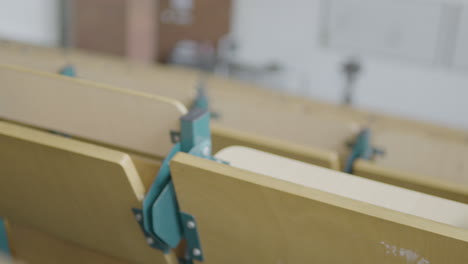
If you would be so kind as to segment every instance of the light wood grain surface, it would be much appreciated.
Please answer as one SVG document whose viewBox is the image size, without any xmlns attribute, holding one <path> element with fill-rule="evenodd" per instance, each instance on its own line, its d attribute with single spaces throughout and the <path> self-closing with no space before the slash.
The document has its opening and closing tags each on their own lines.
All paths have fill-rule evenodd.
<svg viewBox="0 0 468 264">
<path fill-rule="evenodd" d="M 236 131 L 232 129 L 227 129 L 217 124 L 212 124 L 213 154 L 226 147 L 233 146 L 242 146 L 249 147 L 273 153 L 309 163 L 332 169 L 339 170 L 339 156 L 337 152 L 322 148 L 318 148 L 310 146 L 305 146 L 271 138 L 259 136 L 251 133 L 244 133 Z"/>
<path fill-rule="evenodd" d="M 11 222 L 21 224 L 96 251 L 131 262 L 142 263 L 167 263 L 161 252 L 147 246 L 145 238 L 132 213 L 130 208 L 139 208 L 145 192 L 145 188 L 130 157 L 125 153 L 36 130 L 0 121 L 0 144 L 3 148 L 0 152 L 0 215 L 6 216 Z"/>
<path fill-rule="evenodd" d="M 195 216 L 198 226 L 207 263 L 361 263 L 365 264 L 384 263 L 447 263 L 462 264 L 468 262 L 468 230 L 458 228 L 357 201 L 352 200 L 305 187 L 181 153 L 177 155 L 171 163 L 171 169 L 181 209 Z"/>
<path fill-rule="evenodd" d="M 156 65 L 147 65 L 137 64 L 119 57 L 71 49 L 62 49 L 41 47 L 8 41 L 0 41 L 0 53 L 3 63 L 16 65 L 49 72 L 56 72 L 64 65 L 68 63 L 76 65 L 78 69 L 78 77 L 82 78 L 116 85 L 149 92 L 155 92 L 161 95 L 175 98 L 185 103 L 189 103 L 192 99 L 194 88 L 200 79 L 200 75 L 198 71 L 175 67 Z M 373 126 L 377 128 L 395 129 L 395 128 L 426 133 L 444 138 L 450 138 L 464 141 L 468 141 L 468 131 L 444 127 L 439 125 L 387 115 L 380 113 L 373 113 L 344 106 L 338 106 L 308 98 L 286 95 L 282 93 L 260 88 L 256 85 L 215 76 L 209 76 L 206 82 L 211 94 L 220 91 L 234 91 L 240 94 L 247 94 L 257 101 L 268 100 L 277 100 L 284 104 L 311 112 L 324 112 L 334 115 L 338 115 L 355 121 L 362 125 L 372 122 Z"/>
<path fill-rule="evenodd" d="M 468 205 L 442 198 L 364 178 L 357 176 L 330 170 L 317 166 L 250 148 L 235 146 L 223 149 L 214 156 L 228 162 L 230 166 L 290 182 L 333 194 L 397 211 L 461 228 L 468 229 Z"/>
<path fill-rule="evenodd" d="M 352 137 L 357 128 L 355 123 L 349 119 L 323 118 L 317 111 L 304 113 L 303 111 L 291 112 L 295 104 L 288 103 L 287 97 L 242 84 L 232 85 L 230 81 L 226 79 L 220 83 L 216 81 L 220 78 L 210 76 L 207 80 L 208 91 L 214 110 L 221 114 L 220 124 L 228 128 L 234 128 L 242 132 L 248 132 L 266 137 L 276 138 L 307 146 L 337 150 L 343 153 L 347 151 L 345 141 Z M 55 72 L 68 60 L 76 66 L 79 78 L 97 81 L 131 89 L 171 97 L 190 106 L 195 94 L 195 89 L 202 76 L 199 72 L 169 67 L 147 66 L 130 63 L 116 58 L 89 54 L 72 50 L 65 53 L 58 49 L 50 49 L 24 46 L 20 44 L 7 46 L 5 43 L 0 51 L 0 56 L 4 58 L 5 63 L 51 72 Z"/>
<path fill-rule="evenodd" d="M 9 234 L 12 244 L 13 250 L 12 252 L 17 264 L 84 264 L 127 264 L 134 263 L 115 258 L 61 239 L 49 234 L 13 222 L 10 226 Z M 167 264 L 179 264 L 174 256 L 170 254 L 164 256 Z"/>
<path fill-rule="evenodd" d="M 259 134 L 265 139 L 256 142 L 255 146 L 259 148 L 295 158 L 332 168 L 338 168 L 333 151 L 339 150 L 342 154 L 346 152 L 345 141 L 349 139 L 356 130 L 356 126 L 351 122 L 342 122 L 338 119 L 331 120 L 305 116 L 303 114 L 297 115 L 289 111 L 290 105 L 283 104 L 280 97 L 270 96 L 273 100 L 266 100 L 260 113 L 255 99 L 259 96 L 252 97 L 258 90 L 254 90 L 250 93 L 246 89 L 238 96 L 238 89 L 230 89 L 217 88 L 208 90 L 216 107 L 223 106 L 221 125 L 229 129 L 221 130 L 233 133 L 218 134 L 225 140 L 215 140 L 214 145 L 219 149 L 227 144 L 239 142 L 239 137 L 235 136 L 236 132 L 249 133 L 251 137 L 244 137 L 252 142 L 252 138 Z M 195 73 L 187 70 L 166 67 L 152 67 L 127 63 L 123 60 L 96 55 L 95 57 L 76 51 L 69 51 L 66 56 L 77 68 L 80 78 L 101 81 L 134 90 L 142 91 L 169 96 L 189 105 L 194 95 L 196 85 L 195 80 Z M 13 64 L 25 66 L 41 70 L 55 72 L 55 68 L 64 63 L 65 54 L 61 53 L 57 50 L 13 45 L 3 49 L 5 61 Z M 281 141 L 309 147 L 308 154 L 296 153 L 284 148 L 286 144 L 275 145 Z M 188 78 L 195 81 L 192 83 L 169 83 L 165 80 L 180 79 L 184 80 Z M 143 139 L 138 149 L 152 146 L 147 144 L 144 137 L 136 136 L 134 140 Z M 241 110 L 237 107 L 239 102 L 245 102 L 249 107 Z M 112 95 L 107 95 L 106 101 L 115 101 Z M 133 143 L 124 147 L 132 149 L 136 148 Z M 155 125 L 150 121 L 146 121 L 145 126 Z M 146 114 L 141 114 L 141 118 L 149 116 Z M 303 123 L 303 127 L 296 125 Z M 324 134 L 328 135 L 324 141 Z M 63 76 L 63 80 L 69 79 Z M 191 99 L 187 100 L 187 94 Z M 127 122 L 125 118 L 122 124 Z M 217 146 L 218 142 L 223 145 Z M 165 145 L 169 144 L 167 140 Z M 148 153 L 147 149 L 143 150 Z"/>
<path fill-rule="evenodd" d="M 9 238 L 12 244 L 13 256 L 16 260 L 20 261 L 25 264 L 81 264 L 85 263 L 94 264 L 130 264 L 131 262 L 126 261 L 105 255 L 101 253 L 82 247 L 43 232 L 38 231 L 23 225 L 12 223 L 10 226 Z"/>
<path fill-rule="evenodd" d="M 160 96 L 146 94 L 82 80 L 77 80 L 52 74 L 36 72 L 4 65 L 0 69 L 0 78 L 2 82 L 2 89 L 0 89 L 0 117 L 32 125 L 114 145 L 161 157 L 165 156 L 172 146 L 169 134 L 171 129 L 179 130 L 179 118 L 188 111 L 181 103 L 175 100 Z"/>
<path fill-rule="evenodd" d="M 464 183 L 468 177 L 466 155 L 468 134 L 464 131 L 446 128 L 431 124 L 362 111 L 346 107 L 341 107 L 258 88 L 257 86 L 210 75 L 207 81 L 208 92 L 212 100 L 213 109 L 220 114 L 219 127 L 225 127 L 224 131 L 233 131 L 221 137 L 215 137 L 215 148 L 220 149 L 228 144 L 238 144 L 240 138 L 235 136 L 236 132 L 251 134 L 250 139 L 260 136 L 271 144 L 258 144 L 244 143 L 249 146 L 324 166 L 323 156 L 315 157 L 285 149 L 285 145 L 271 145 L 276 141 L 289 142 L 291 146 L 300 146 L 321 152 L 325 150 L 338 152 L 342 161 L 349 150 L 345 143 L 354 136 L 360 127 L 369 125 L 373 130 L 374 144 L 386 150 L 386 155 L 376 158 L 377 164 L 407 173 L 426 175 L 429 181 L 434 177 L 450 183 Z M 26 45 L 5 43 L 0 46 L 0 52 L 4 52 L 5 61 L 54 72 L 66 60 L 77 63 L 83 72 L 80 77 L 121 85 L 127 88 L 170 96 L 188 105 L 194 93 L 194 87 L 199 78 L 199 72 L 168 67 L 136 65 L 115 57 L 110 57 L 70 50 L 66 52 L 60 50 L 32 47 Z"/>
<path fill-rule="evenodd" d="M 229 128 L 234 128 L 243 132 L 260 133 L 265 137 L 277 138 L 308 146 L 323 147 L 333 150 L 346 151 L 345 143 L 356 131 L 356 123 L 347 119 L 321 118 L 320 113 L 308 111 L 305 116 L 303 111 L 294 112 L 290 111 L 298 102 L 289 103 L 288 97 L 250 86 L 244 85 L 224 79 L 220 82 L 218 77 L 210 76 L 207 80 L 208 91 L 213 105 L 213 109 L 221 114 L 220 123 Z M 96 54 L 92 55 L 77 51 L 70 50 L 65 53 L 61 50 L 41 48 L 18 44 L 8 45 L 4 44 L 2 57 L 6 63 L 52 72 L 56 72 L 68 60 L 76 66 L 79 78 L 97 81 L 131 89 L 170 97 L 182 102 L 189 106 L 194 97 L 196 87 L 201 76 L 199 72 L 168 67 L 147 66 L 134 64 L 112 57 L 100 56 Z M 326 139 L 322 136 L 327 133 Z M 239 108 L 240 103 L 243 107 Z"/>
<path fill-rule="evenodd" d="M 307 147 L 326 149 L 337 152 L 342 155 L 348 152 L 346 142 L 353 138 L 359 130 L 358 122 L 338 116 L 333 116 L 323 112 L 311 112 L 303 110 L 281 101 L 281 97 L 265 97 L 261 98 L 248 93 L 241 93 L 236 90 L 219 89 L 213 88 L 209 91 L 212 96 L 212 104 L 213 110 L 221 116 L 217 122 L 220 126 L 227 128 L 274 139 L 278 139 Z"/>
<path fill-rule="evenodd" d="M 388 131 L 378 131 L 374 133 L 372 138 L 373 144 L 382 148 L 386 153 L 382 156 L 376 156 L 373 161 L 377 164 L 387 167 L 393 168 L 400 171 L 419 174 L 457 184 L 468 186 L 468 143 L 459 142 L 458 140 L 442 139 L 438 137 L 425 134 L 404 132 L 402 131 L 390 130 Z"/>
<path fill-rule="evenodd" d="M 130 154 L 130 156 L 135 167 L 144 186 L 147 191 L 150 187 L 154 181 L 162 163 L 162 161 L 153 159 L 147 157 L 143 157 L 139 155 L 134 154 Z"/>
<path fill-rule="evenodd" d="M 411 173 L 399 170 L 392 167 L 388 167 L 369 161 L 363 160 L 359 160 L 355 163 L 353 171 L 355 175 L 402 187 L 433 195 L 468 204 L 468 186 L 448 181 L 438 177 L 429 177 L 423 174 Z"/>
<path fill-rule="evenodd" d="M 177 99 L 187 105 L 191 103 L 195 94 L 195 88 L 201 74 L 197 71 L 176 67 L 165 66 L 154 64 L 143 64 L 125 60 L 120 57 L 103 55 L 98 53 L 88 52 L 72 49 L 57 49 L 33 46 L 16 43 L 5 42 L 0 44 L 0 53 L 1 63 L 14 65 L 27 68 L 53 73 L 58 73 L 60 69 L 66 65 L 72 65 L 76 68 L 77 77 L 81 79 L 89 80 L 127 88 L 128 89 L 146 92 Z"/>
</svg>

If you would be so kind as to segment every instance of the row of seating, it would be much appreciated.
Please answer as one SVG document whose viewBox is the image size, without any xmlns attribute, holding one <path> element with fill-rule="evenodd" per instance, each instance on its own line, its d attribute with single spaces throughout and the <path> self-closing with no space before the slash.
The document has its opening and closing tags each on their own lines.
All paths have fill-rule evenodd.
<svg viewBox="0 0 468 264">
<path fill-rule="evenodd" d="M 217 137 L 217 129 L 228 128 L 232 131 L 259 136 L 263 139 L 269 140 L 307 150 L 300 155 L 284 148 L 274 148 L 275 144 L 257 144 L 258 140 L 253 140 L 249 146 L 301 160 L 334 169 L 342 169 L 351 151 L 350 144 L 362 128 L 368 128 L 372 131 L 371 141 L 372 145 L 384 151 L 383 155 L 374 155 L 371 161 L 360 161 L 355 163 L 353 170 L 355 174 L 381 180 L 401 186 L 421 185 L 421 178 L 447 186 L 446 195 L 453 200 L 463 194 L 455 194 L 454 190 L 468 182 L 468 167 L 464 165 L 468 156 L 468 136 L 466 132 L 408 120 L 355 110 L 345 107 L 339 107 L 288 96 L 245 84 L 213 76 L 208 76 L 196 71 L 171 67 L 140 65 L 113 57 L 93 54 L 72 50 L 63 50 L 35 47 L 13 43 L 3 42 L 0 53 L 4 63 L 55 73 L 63 66 L 71 64 L 77 69 L 78 78 L 100 82 L 152 94 L 166 96 L 182 102 L 187 108 L 191 105 L 196 93 L 196 88 L 201 85 L 205 86 L 210 99 L 211 109 L 220 117 L 215 120 L 214 132 L 215 150 L 236 142 L 222 142 L 226 139 Z M 431 187 L 423 184 L 417 190 L 427 192 Z M 401 177 L 407 180 L 403 183 Z"/>
<path fill-rule="evenodd" d="M 0 67 L 0 115 L 5 121 L 1 123 L 2 171 L 0 214 L 7 217 L 12 224 L 13 248 L 25 248 L 15 238 L 18 233 L 29 232 L 39 240 L 59 241 L 57 247 L 66 248 L 67 242 L 78 246 L 76 255 L 92 256 L 85 249 L 102 253 L 107 257 L 137 263 L 175 263 L 175 253 L 161 254 L 148 246 L 129 209 L 138 207 L 151 185 L 163 159 L 172 147 L 169 137 L 170 131 L 180 130 L 178 119 L 188 113 L 200 85 L 205 86 L 209 96 L 210 108 L 217 116 L 212 127 L 213 153 L 231 146 L 240 145 L 339 171 L 352 150 L 347 145 L 362 128 L 372 130 L 372 144 L 384 150 L 384 155 L 354 163 L 353 172 L 357 175 L 459 202 L 453 206 L 463 213 L 468 193 L 465 183 L 466 137 L 465 132 L 295 98 L 186 69 L 133 64 L 119 59 L 70 50 L 64 51 L 3 42 L 0 53 L 4 65 Z M 397 210 L 331 195 L 310 186 L 304 189 L 304 179 L 292 184 L 264 178 L 260 173 L 247 173 L 248 168 L 225 165 L 180 153 L 170 164 L 181 208 L 195 215 L 199 223 L 204 252 L 209 262 L 294 263 L 310 260 L 328 263 L 356 262 L 373 263 L 386 259 L 388 263 L 398 263 L 410 253 L 419 261 L 460 263 L 467 258 L 462 250 L 468 238 L 462 224 L 464 214 L 454 216 L 455 221 L 446 226 L 418 216 L 409 217 Z M 33 261 L 45 252 L 54 256 L 54 250 L 33 252 L 27 250 L 18 252 L 18 257 Z M 71 63 L 78 73 L 76 78 L 56 75 L 60 68 Z M 226 260 L 227 252 L 234 248 L 241 253 Z M 328 170 L 316 171 L 312 174 L 340 175 Z M 443 251 L 431 252 L 443 242 L 447 242 Z M 397 248 L 398 254 L 388 253 L 388 248 Z M 265 156 L 261 154 L 251 163 L 255 164 Z M 340 254 L 330 255 L 332 249 L 340 250 Z M 442 205 L 451 203 L 443 198 Z M 292 214 L 299 219 L 289 219 Z M 312 236 L 315 242 L 308 242 Z"/>
</svg>

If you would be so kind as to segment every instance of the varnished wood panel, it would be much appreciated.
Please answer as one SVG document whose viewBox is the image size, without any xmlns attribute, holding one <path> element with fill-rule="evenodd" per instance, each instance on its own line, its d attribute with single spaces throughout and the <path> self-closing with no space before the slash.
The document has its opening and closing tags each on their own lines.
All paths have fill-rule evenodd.
<svg viewBox="0 0 468 264">
<path fill-rule="evenodd" d="M 214 263 L 359 263 L 365 264 L 384 263 L 447 263 L 462 264 L 468 262 L 468 230 L 461 229 L 345 198 L 287 182 L 260 175 L 184 154 L 178 154 L 170 164 L 181 209 L 196 217 L 207 264 Z"/>
<path fill-rule="evenodd" d="M 359 128 L 358 124 L 349 118 L 336 118 L 319 108 L 303 107 L 295 101 L 291 101 L 290 97 L 222 78 L 210 76 L 207 80 L 207 86 L 213 110 L 220 114 L 219 123 L 225 127 L 263 136 L 292 142 L 297 144 L 328 149 L 334 151 L 338 150 L 342 154 L 347 152 L 346 141 L 354 136 Z M 170 97 L 182 102 L 188 107 L 195 96 L 195 89 L 200 78 L 200 74 L 194 71 L 173 68 L 136 66 L 131 64 L 125 64 L 123 60 L 113 59 L 97 55 L 93 56 L 83 54 L 75 51 L 69 51 L 66 57 L 56 51 L 44 49 L 30 51 L 31 56 L 35 56 L 36 60 L 21 54 L 19 48 L 13 53 L 10 48 L 3 49 L 11 51 L 5 53 L 6 62 L 48 71 L 58 67 L 65 62 L 59 63 L 62 56 L 62 61 L 66 58 L 77 67 L 78 77 L 103 82 L 122 87 Z M 51 67 L 43 64 L 50 64 L 51 57 L 57 60 L 56 66 Z"/>
<path fill-rule="evenodd" d="M 151 185 L 154 181 L 161 165 L 163 161 L 159 160 L 156 160 L 141 156 L 133 154 L 134 155 L 130 155 L 130 156 L 139 175 L 146 190 L 150 190 L 149 189 Z"/>
<path fill-rule="evenodd" d="M 131 262 L 126 261 L 112 257 L 103 254 L 74 244 L 43 232 L 38 231 L 21 224 L 11 223 L 9 231 L 9 238 L 11 242 L 13 256 L 16 260 L 26 264 L 81 264 L 85 263 L 90 264 L 130 264 Z"/>
<path fill-rule="evenodd" d="M 52 235 L 56 237 L 99 252 L 131 262 L 142 263 L 166 263 L 165 256 L 160 252 L 149 247 L 130 208 L 140 208 L 145 192 L 145 188 L 130 157 L 124 153 L 33 129 L 7 123 L 0 121 L 0 176 L 0 215 L 7 217 L 13 223 L 18 223 Z"/>
<path fill-rule="evenodd" d="M 97 53 L 87 52 L 72 49 L 66 50 L 45 48 L 19 44 L 7 43 L 0 43 L 0 56 L 3 64 L 8 64 L 31 69 L 53 73 L 58 73 L 61 68 L 68 64 L 74 66 L 77 74 L 77 78 L 100 82 L 121 87 L 128 89 L 146 92 L 176 99 L 189 106 L 195 95 L 195 89 L 200 75 L 197 71 L 176 67 L 157 65 L 153 65 L 131 62 L 120 57 L 108 56 Z"/>
<path fill-rule="evenodd" d="M 468 204 L 468 186 L 463 184 L 459 184 L 436 177 L 429 177 L 423 174 L 411 173 L 399 170 L 392 167 L 388 167 L 368 161 L 362 160 L 358 160 L 355 164 L 353 170 L 355 175 L 379 181 L 429 194 Z"/>
<path fill-rule="evenodd" d="M 415 191 L 341 172 L 331 170 L 277 155 L 245 147 L 234 146 L 226 148 L 215 154 L 215 157 L 228 162 L 230 166 L 275 178 L 344 197 L 404 213 L 462 228 L 468 229 L 468 204 L 461 203 Z"/>
<path fill-rule="evenodd" d="M 341 155 L 345 155 L 348 151 L 346 142 L 352 139 L 359 130 L 359 124 L 350 119 L 343 118 L 339 116 L 334 116 L 324 112 L 315 112 L 282 102 L 282 97 L 273 97 L 269 98 L 265 96 L 261 99 L 262 95 L 254 96 L 248 93 L 242 93 L 235 90 L 229 91 L 225 89 L 217 89 L 214 87 L 209 90 L 212 100 L 211 100 L 213 111 L 221 117 L 215 122 L 223 127 L 269 138 L 277 139 L 306 147 L 326 149 L 327 150 L 337 152 Z"/>
<path fill-rule="evenodd" d="M 213 154 L 226 147 L 233 146 L 242 146 L 254 148 L 260 150 L 269 152 L 317 165 L 327 168 L 338 170 L 339 168 L 339 158 L 338 153 L 325 149 L 303 146 L 299 144 L 295 144 L 288 142 L 260 136 L 250 133 L 246 133 L 238 132 L 233 129 L 225 129 L 220 125 L 214 124 L 212 128 Z"/>
<path fill-rule="evenodd" d="M 373 162 L 384 167 L 392 168 L 396 170 L 423 175 L 427 175 L 428 179 L 435 178 L 445 181 L 449 183 L 462 185 L 468 187 L 468 142 L 464 143 L 457 140 L 449 139 L 445 139 L 432 135 L 394 130 L 381 130 L 373 133 L 372 141 L 374 145 L 383 149 L 386 153 L 381 156 L 376 156 Z"/>
<path fill-rule="evenodd" d="M 158 94 L 175 98 L 185 103 L 184 98 L 163 94 L 172 91 L 171 87 L 177 87 L 181 89 L 192 89 L 196 83 L 199 75 L 196 71 L 180 69 L 172 67 L 135 65 L 118 57 L 107 56 L 74 50 L 66 50 L 37 47 L 14 42 L 2 41 L 0 45 L 0 55 L 5 63 L 47 71 L 55 72 L 67 62 L 78 65 L 78 75 L 83 78 L 124 86 L 123 83 L 113 83 L 113 77 L 119 77 L 116 82 L 123 80 L 113 70 L 121 68 L 130 70 L 126 74 L 136 74 L 132 79 L 140 78 L 137 74 L 143 71 L 148 73 L 147 77 L 137 85 L 130 85 L 129 89 L 143 89 L 147 92 L 154 92 L 156 88 Z M 265 89 L 261 89 L 255 85 L 214 76 L 208 76 L 207 85 L 210 91 L 227 91 L 247 95 L 256 101 L 273 100 L 277 99 L 278 103 L 286 104 L 293 108 L 304 110 L 310 113 L 327 113 L 333 116 L 339 115 L 365 125 L 370 124 L 377 129 L 388 130 L 417 131 L 442 138 L 449 138 L 467 142 L 468 138 L 468 132 L 423 122 L 385 115 L 380 113 L 373 113 L 342 106 L 337 106 L 306 98 L 291 96 Z"/>
<path fill-rule="evenodd" d="M 218 77 L 210 76 L 207 80 L 208 91 L 212 100 L 213 110 L 219 114 L 218 126 L 232 132 L 223 135 L 223 140 L 214 132 L 215 150 L 231 144 L 238 144 L 238 137 L 233 136 L 237 131 L 249 135 L 246 139 L 260 137 L 270 142 L 275 141 L 288 142 L 290 146 L 300 145 L 305 148 L 338 151 L 342 160 L 349 151 L 344 143 L 352 138 L 360 127 L 368 125 L 373 129 L 374 144 L 386 150 L 386 155 L 376 158 L 375 162 L 380 165 L 394 169 L 403 173 L 418 174 L 426 178 L 429 183 L 434 177 L 448 184 L 463 184 L 466 179 L 466 166 L 467 132 L 378 114 L 369 113 L 345 107 L 339 107 L 302 98 L 288 96 L 251 85 Z M 198 74 L 192 71 L 178 71 L 161 67 L 130 66 L 119 59 L 94 55 L 72 51 L 66 55 L 78 64 L 82 63 L 82 75 L 86 78 L 124 85 L 134 89 L 165 95 L 175 98 L 189 106 Z M 51 60 L 46 58 L 57 58 L 57 69 L 65 57 L 56 50 L 36 49 L 29 51 L 32 57 L 20 56 L 20 52 L 28 52 L 28 47 L 11 45 L 1 49 L 7 51 L 3 56 L 8 60 L 14 61 L 21 57 L 16 63 L 36 65 L 43 67 Z M 283 145 L 272 146 L 255 144 L 250 140 L 249 146 L 321 165 L 321 161 L 314 163 L 315 158 L 310 159 L 305 155 L 286 150 Z M 43 59 L 31 59 L 38 54 L 43 54 Z"/>
<path fill-rule="evenodd" d="M 0 66 L 0 78 L 2 82 L 2 89 L 0 89 L 0 117 L 7 119 L 69 134 L 145 153 L 163 157 L 168 153 L 172 146 L 169 135 L 171 129 L 177 130 L 179 126 L 179 118 L 188 111 L 180 102 L 165 97 L 147 94 L 95 83 L 46 73 L 42 73 L 9 66 Z"/>
<path fill-rule="evenodd" d="M 266 100 L 261 111 L 257 111 L 256 97 L 250 98 L 246 90 L 238 95 L 236 89 L 229 89 L 215 87 L 208 89 L 213 99 L 214 109 L 221 114 L 219 129 L 214 134 L 214 148 L 219 149 L 228 145 L 242 145 L 254 147 L 327 167 L 338 169 L 336 149 L 346 153 L 345 141 L 356 130 L 356 125 L 351 122 L 343 122 L 339 119 L 310 118 L 302 114 L 295 118 L 288 105 L 283 105 L 281 97 L 272 96 L 273 100 Z M 126 64 L 121 61 L 102 56 L 93 56 L 74 51 L 67 54 L 69 58 L 77 68 L 78 74 L 80 78 L 102 81 L 132 89 L 168 96 L 178 99 L 189 106 L 194 95 L 197 75 L 191 72 L 180 69 L 159 67 L 154 69 L 140 65 Z M 51 71 L 54 67 L 58 68 L 61 63 L 61 55 L 46 49 L 37 48 L 30 52 L 40 59 L 33 60 L 21 51 L 21 47 L 14 46 L 8 48 L 0 49 L 0 53 L 5 50 L 13 50 L 13 52 L 3 54 L 8 62 L 15 64 L 28 65 L 37 69 Z M 238 111 L 237 105 L 239 101 L 245 102 L 250 106 L 242 111 L 249 113 L 244 115 Z M 56 60 L 55 66 L 50 67 L 50 60 Z M 111 101 L 115 99 L 109 95 L 106 99 Z M 157 124 L 148 122 L 148 126 Z M 300 122 L 304 126 L 297 126 Z M 327 135 L 325 141 L 323 134 Z M 223 126 L 229 129 L 222 129 Z"/>
</svg>

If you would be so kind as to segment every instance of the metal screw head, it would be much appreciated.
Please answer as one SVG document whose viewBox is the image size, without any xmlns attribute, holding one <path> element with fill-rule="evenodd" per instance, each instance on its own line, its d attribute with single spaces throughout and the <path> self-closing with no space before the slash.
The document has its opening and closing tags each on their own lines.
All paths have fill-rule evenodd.
<svg viewBox="0 0 468 264">
<path fill-rule="evenodd" d="M 205 156 L 209 156 L 210 154 L 210 150 L 209 146 L 205 146 L 203 149 L 202 154 Z"/>
<path fill-rule="evenodd" d="M 142 217 L 142 215 L 140 214 L 136 214 L 135 217 L 137 221 L 141 221 Z"/>
<path fill-rule="evenodd" d="M 196 225 L 194 221 L 189 221 L 187 222 L 187 226 L 190 230 L 191 229 L 195 228 Z"/>
<path fill-rule="evenodd" d="M 147 237 L 146 241 L 149 245 L 153 245 L 154 243 L 154 239 L 150 237 Z"/>
<path fill-rule="evenodd" d="M 193 253 L 194 256 L 200 256 L 201 254 L 201 250 L 197 248 L 194 248 L 192 253 Z"/>
</svg>

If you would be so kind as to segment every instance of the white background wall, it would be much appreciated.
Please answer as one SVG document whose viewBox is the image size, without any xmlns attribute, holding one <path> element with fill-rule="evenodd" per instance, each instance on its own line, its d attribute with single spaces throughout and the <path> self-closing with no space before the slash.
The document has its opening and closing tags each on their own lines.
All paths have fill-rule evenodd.
<svg viewBox="0 0 468 264">
<path fill-rule="evenodd" d="M 40 45 L 57 46 L 60 42 L 60 26 L 59 22 L 60 18 L 59 13 L 59 0 L 0 0 L 0 38 L 22 41 Z"/>
<path fill-rule="evenodd" d="M 320 43 L 321 37 L 320 0 L 236 0 L 233 10 L 233 33 L 238 42 L 237 56 L 245 63 L 262 64 L 272 61 L 281 62 L 288 70 L 280 84 L 288 91 L 300 95 L 309 96 L 336 103 L 341 102 L 344 79 L 341 70 L 341 63 L 355 53 L 324 48 Z M 438 123 L 446 125 L 468 129 L 468 71 L 434 64 L 382 56 L 363 56 L 363 72 L 357 83 L 355 95 L 355 105 L 359 108 L 369 109 Z"/>
</svg>

